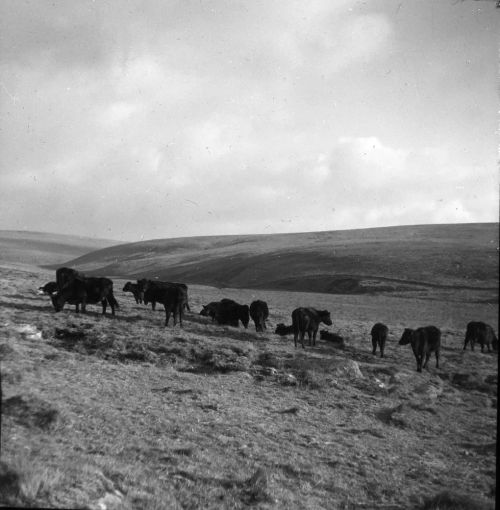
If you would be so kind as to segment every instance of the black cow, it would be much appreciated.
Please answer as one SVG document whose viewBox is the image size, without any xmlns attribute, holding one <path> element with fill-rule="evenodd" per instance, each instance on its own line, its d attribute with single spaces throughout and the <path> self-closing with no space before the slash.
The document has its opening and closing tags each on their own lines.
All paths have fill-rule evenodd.
<svg viewBox="0 0 500 510">
<path fill-rule="evenodd" d="M 219 324 L 224 324 L 236 327 L 240 326 L 238 325 L 240 320 L 246 329 L 250 319 L 248 305 L 241 305 L 230 299 L 222 299 L 217 310 L 215 317 L 215 321 Z"/>
<path fill-rule="evenodd" d="M 345 343 L 343 337 L 337 334 L 329 332 L 330 331 L 325 330 L 321 330 L 320 333 L 320 339 L 331 343 L 336 347 L 343 349 L 345 348 Z"/>
<path fill-rule="evenodd" d="M 139 291 L 138 284 L 135 284 L 131 282 L 126 282 L 125 286 L 123 287 L 123 291 L 126 292 L 130 292 L 132 293 L 137 304 L 141 304 L 143 301 L 141 296 L 141 292 Z"/>
<path fill-rule="evenodd" d="M 384 351 L 385 345 L 389 331 L 387 326 L 382 323 L 375 323 L 371 330 L 372 344 L 373 349 L 371 354 L 376 355 L 377 344 L 379 346 L 380 352 L 380 358 L 384 357 Z"/>
<path fill-rule="evenodd" d="M 57 282 L 52 281 L 50 282 L 49 282 L 43 286 L 39 287 L 38 292 L 38 294 L 43 295 L 50 295 L 57 291 L 58 287 Z"/>
<path fill-rule="evenodd" d="M 332 321 L 329 312 L 325 310 L 321 311 L 314 308 L 307 308 L 302 307 L 295 309 L 292 313 L 292 322 L 293 326 L 295 349 L 297 346 L 297 340 L 300 334 L 300 340 L 303 348 L 305 348 L 303 340 L 306 332 L 307 332 L 309 340 L 309 345 L 315 345 L 318 328 L 320 323 L 323 323 L 327 325 L 332 325 Z"/>
<path fill-rule="evenodd" d="M 259 300 L 255 300 L 250 305 L 249 312 L 250 316 L 254 322 L 255 326 L 257 332 L 263 332 L 264 329 L 267 329 L 265 321 L 266 321 L 269 315 L 269 311 L 268 306 L 266 302 Z"/>
<path fill-rule="evenodd" d="M 75 277 L 72 282 L 66 281 L 62 289 L 51 295 L 52 302 L 56 312 L 62 311 L 65 303 L 74 304 L 78 314 L 80 303 L 82 313 L 86 313 L 86 303 L 95 304 L 101 301 L 102 309 L 102 313 L 105 314 L 107 304 L 111 306 L 112 315 L 115 315 L 115 309 L 119 306 L 113 294 L 113 283 L 109 278 L 93 277 Z"/>
<path fill-rule="evenodd" d="M 185 309 L 190 312 L 190 308 L 188 302 L 188 289 L 187 285 L 183 283 L 167 282 L 156 280 L 140 279 L 142 280 L 137 280 L 137 286 L 139 293 L 141 299 L 144 300 L 144 294 L 146 286 L 148 282 L 165 286 L 175 286 L 180 288 L 184 296 L 183 303 L 183 310 Z M 157 301 L 153 300 L 148 302 L 150 302 L 152 306 L 152 310 L 155 311 L 156 302 Z"/>
<path fill-rule="evenodd" d="M 293 325 L 286 326 L 284 323 L 279 323 L 276 328 L 275 333 L 281 336 L 285 336 L 293 333 Z"/>
<path fill-rule="evenodd" d="M 220 302 L 211 302 L 207 305 L 202 305 L 202 310 L 200 311 L 200 315 L 203 316 L 207 316 L 211 317 L 213 323 L 215 320 L 215 318 L 218 310 L 220 306 Z"/>
<path fill-rule="evenodd" d="M 163 304 L 166 316 L 165 321 L 165 326 L 168 326 L 168 324 L 171 313 L 173 314 L 174 327 L 176 325 L 178 316 L 180 325 L 182 328 L 182 320 L 183 312 L 187 298 L 187 294 L 181 286 L 169 284 L 165 282 L 155 282 L 148 280 L 142 288 L 144 304 L 155 302 Z"/>
<path fill-rule="evenodd" d="M 498 349 L 498 340 L 492 327 L 484 322 L 478 321 L 470 321 L 467 325 L 465 340 L 463 350 L 466 350 L 467 345 L 470 341 L 471 350 L 474 351 L 475 342 L 479 343 L 481 347 L 481 352 L 484 352 L 484 346 L 486 345 L 488 352 L 491 352 L 491 345 L 496 352 Z"/>
<path fill-rule="evenodd" d="M 421 372 L 422 368 L 426 368 L 428 362 L 431 354 L 434 350 L 436 359 L 436 368 L 439 368 L 439 357 L 441 341 L 441 332 L 436 326 L 427 326 L 425 327 L 421 327 L 415 330 L 406 328 L 399 342 L 399 345 L 406 345 L 410 343 L 417 362 L 417 371 Z M 422 364 L 425 356 L 425 362 Z"/>
<path fill-rule="evenodd" d="M 56 282 L 59 290 L 64 289 L 67 285 L 71 285 L 74 280 L 77 279 L 83 280 L 85 278 L 84 274 L 77 271 L 71 268 L 63 267 L 56 270 Z"/>
</svg>

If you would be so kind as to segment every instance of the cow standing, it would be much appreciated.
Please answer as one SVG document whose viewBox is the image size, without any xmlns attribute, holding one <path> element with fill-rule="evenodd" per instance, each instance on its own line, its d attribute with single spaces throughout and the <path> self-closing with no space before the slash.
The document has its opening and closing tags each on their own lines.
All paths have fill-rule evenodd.
<svg viewBox="0 0 500 510">
<path fill-rule="evenodd" d="M 211 302 L 207 305 L 202 305 L 202 310 L 200 311 L 200 315 L 202 316 L 206 316 L 211 317 L 212 321 L 213 322 L 214 322 L 219 308 L 220 306 L 220 302 Z"/>
<path fill-rule="evenodd" d="M 466 333 L 463 350 L 466 350 L 467 344 L 470 342 L 471 350 L 474 351 L 475 342 L 479 343 L 481 347 L 481 352 L 484 352 L 484 346 L 486 345 L 488 352 L 491 352 L 491 345 L 496 352 L 498 349 L 498 340 L 492 327 L 484 322 L 477 321 L 472 321 L 467 324 Z"/>
<path fill-rule="evenodd" d="M 239 320 L 247 329 L 250 318 L 248 305 L 242 305 L 230 299 L 222 299 L 219 304 L 215 317 L 215 321 L 219 324 L 224 325 L 229 325 L 235 327 L 239 327 Z"/>
<path fill-rule="evenodd" d="M 384 357 L 384 349 L 388 334 L 388 327 L 381 323 L 376 323 L 372 328 L 370 333 L 372 338 L 372 354 L 375 355 L 377 347 L 378 346 L 380 350 L 380 358 Z"/>
<path fill-rule="evenodd" d="M 435 352 L 436 362 L 436 368 L 439 368 L 439 359 L 441 340 L 441 332 L 436 326 L 426 326 L 415 330 L 407 328 L 404 331 L 398 345 L 406 345 L 410 343 L 417 362 L 417 371 L 421 373 L 422 369 L 426 367 L 432 352 Z M 425 362 L 422 364 L 425 356 Z"/>
<path fill-rule="evenodd" d="M 266 324 L 265 322 L 269 316 L 269 311 L 268 306 L 266 302 L 259 300 L 255 300 L 250 305 L 249 312 L 250 316 L 254 322 L 255 326 L 257 332 L 263 332 L 264 329 L 266 329 Z"/>
<path fill-rule="evenodd" d="M 168 284 L 167 282 L 155 282 L 148 280 L 142 288 L 142 292 L 144 304 L 155 302 L 163 304 L 166 316 L 165 321 L 165 326 L 168 326 L 170 315 L 173 314 L 174 327 L 176 325 L 178 316 L 180 325 L 182 328 L 182 322 L 183 312 L 187 298 L 187 295 L 183 288 L 177 285 Z"/>
<path fill-rule="evenodd" d="M 190 312 L 190 308 L 188 302 L 188 289 L 187 285 L 183 283 L 167 282 L 156 280 L 141 279 L 137 281 L 137 287 L 139 294 L 140 299 L 144 300 L 144 295 L 147 284 L 153 284 L 163 286 L 168 286 L 179 287 L 183 296 L 183 311 L 185 309 Z M 152 310 L 155 311 L 156 301 L 151 299 Z"/>
<path fill-rule="evenodd" d="M 109 278 L 91 277 L 83 277 L 79 276 L 70 281 L 66 281 L 61 289 L 51 295 L 51 299 L 56 312 L 61 311 L 66 303 L 73 304 L 76 306 L 76 312 L 79 313 L 80 304 L 82 313 L 86 313 L 86 303 L 92 304 L 101 303 L 103 316 L 106 312 L 107 303 L 111 306 L 112 315 L 115 315 L 115 309 L 119 306 L 113 294 L 113 283 Z"/>
<path fill-rule="evenodd" d="M 300 334 L 300 339 L 302 347 L 304 348 L 304 338 L 306 331 L 309 339 L 309 346 L 315 345 L 318 328 L 320 323 L 323 323 L 327 325 L 332 325 L 330 314 L 331 312 L 318 310 L 314 308 L 305 308 L 301 307 L 296 309 L 292 313 L 292 322 L 293 328 L 295 349 L 297 346 L 297 340 Z"/>
<path fill-rule="evenodd" d="M 142 304 L 143 300 L 142 301 L 141 291 L 140 293 L 138 284 L 135 284 L 129 281 L 130 282 L 126 282 L 125 286 L 123 288 L 123 292 L 131 292 L 133 295 L 136 302 L 136 304 Z"/>
</svg>

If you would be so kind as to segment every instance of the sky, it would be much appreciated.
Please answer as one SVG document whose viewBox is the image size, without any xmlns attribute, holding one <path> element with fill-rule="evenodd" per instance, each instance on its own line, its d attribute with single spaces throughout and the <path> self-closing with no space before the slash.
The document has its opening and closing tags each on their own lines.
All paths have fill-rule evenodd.
<svg viewBox="0 0 500 510">
<path fill-rule="evenodd" d="M 499 120 L 498 93 L 500 12 L 492 1 L 456 0 L 333 0 L 49 0 L 1 0 L 0 5 L 0 229 L 41 231 L 126 241 L 204 235 L 320 231 L 410 224 L 496 222 L 499 216 L 498 151 Z"/>
</svg>

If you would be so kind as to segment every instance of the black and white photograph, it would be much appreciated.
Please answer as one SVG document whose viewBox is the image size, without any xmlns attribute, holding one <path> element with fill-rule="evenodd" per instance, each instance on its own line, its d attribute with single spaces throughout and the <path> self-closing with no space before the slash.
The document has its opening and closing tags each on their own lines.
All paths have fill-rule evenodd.
<svg viewBox="0 0 500 510">
<path fill-rule="evenodd" d="M 225 509 L 432 510 L 495 510 L 496 498 L 499 295 L 500 1 L 491 0 L 0 0 L 0 507 L 103 510 Z"/>
</svg>

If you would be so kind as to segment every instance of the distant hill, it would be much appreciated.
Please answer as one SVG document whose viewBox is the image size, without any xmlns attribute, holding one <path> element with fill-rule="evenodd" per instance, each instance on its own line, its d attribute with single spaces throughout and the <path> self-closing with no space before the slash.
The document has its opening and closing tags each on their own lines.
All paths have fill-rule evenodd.
<svg viewBox="0 0 500 510">
<path fill-rule="evenodd" d="M 215 236 L 154 240 L 113 246 L 81 256 L 65 263 L 86 273 L 125 277 L 133 279 L 144 277 L 222 287 L 275 289 L 335 293 L 355 293 L 403 290 L 422 284 L 428 287 L 441 287 L 498 289 L 498 223 L 480 224 L 424 225 L 307 233 L 259 235 Z"/>
<path fill-rule="evenodd" d="M 16 231 L 0 230 L 0 263 L 12 263 L 38 265 L 58 264 L 73 258 L 116 244 L 117 241 L 56 234 L 26 231 Z"/>
</svg>

